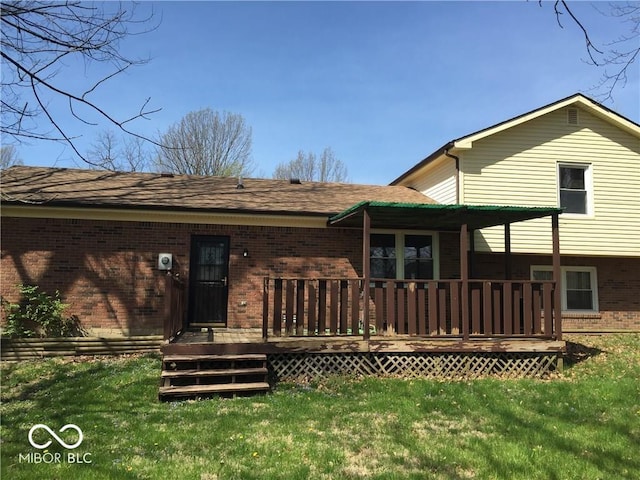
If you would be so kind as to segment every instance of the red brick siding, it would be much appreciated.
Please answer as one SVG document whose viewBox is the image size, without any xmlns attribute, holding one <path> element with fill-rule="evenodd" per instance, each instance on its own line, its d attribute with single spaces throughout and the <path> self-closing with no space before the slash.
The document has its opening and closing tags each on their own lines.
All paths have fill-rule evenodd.
<svg viewBox="0 0 640 480">
<path fill-rule="evenodd" d="M 260 327 L 262 310 L 262 282 L 264 276 L 346 276 L 351 277 L 361 275 L 361 233 L 349 230 L 235 226 L 51 219 L 2 218 L 2 249 L 0 283 L 2 296 L 17 301 L 17 283 L 36 284 L 49 293 L 58 289 L 69 306 L 68 313 L 78 315 L 84 326 L 108 334 L 141 334 L 162 332 L 164 301 L 163 273 L 156 269 L 158 252 L 173 253 L 176 269 L 184 278 L 188 278 L 190 248 L 192 235 L 215 235 L 228 236 L 230 240 L 230 260 L 228 322 L 229 327 Z M 245 247 L 249 252 L 249 258 L 242 257 Z"/>
<path fill-rule="evenodd" d="M 590 330 L 594 331 L 611 330 L 640 330 L 640 258 L 579 257 L 563 256 L 560 263 L 564 266 L 578 266 L 595 267 L 597 271 L 599 312 L 592 314 L 564 313 L 563 318 L 563 329 L 568 330 Z M 477 278 L 501 278 L 504 274 L 504 257 L 500 254 L 476 254 Z M 530 265 L 551 265 L 552 261 L 550 256 L 536 255 L 512 255 L 512 275 L 514 279 L 530 279 Z"/>
<path fill-rule="evenodd" d="M 0 271 L 0 294 L 11 300 L 17 300 L 17 283 L 36 284 L 49 293 L 58 289 L 69 306 L 68 313 L 78 315 L 83 325 L 103 334 L 135 334 L 162 333 L 164 305 L 164 273 L 156 269 L 158 252 L 173 253 L 177 271 L 187 280 L 192 235 L 228 235 L 230 242 L 230 261 L 228 323 L 230 327 L 260 327 L 262 314 L 262 283 L 265 276 L 308 277 L 353 277 L 362 275 L 361 232 L 356 230 L 265 227 L 46 219 L 1 218 L 2 249 Z M 631 258 L 563 257 L 562 264 L 597 267 L 600 312 L 595 315 L 564 315 L 564 329 L 640 329 L 640 259 Z M 440 233 L 440 278 L 459 278 L 459 235 L 454 233 Z M 476 278 L 503 278 L 503 255 L 476 254 Z M 528 279 L 530 265 L 550 265 L 550 256 L 513 255 L 513 278 Z M 249 253 L 249 258 L 242 257 L 245 247 Z"/>
<path fill-rule="evenodd" d="M 459 260 L 460 256 L 460 237 L 459 233 L 443 232 L 439 234 L 439 252 L 440 274 L 440 279 L 444 280 L 451 279 L 460 279 L 460 264 Z"/>
</svg>

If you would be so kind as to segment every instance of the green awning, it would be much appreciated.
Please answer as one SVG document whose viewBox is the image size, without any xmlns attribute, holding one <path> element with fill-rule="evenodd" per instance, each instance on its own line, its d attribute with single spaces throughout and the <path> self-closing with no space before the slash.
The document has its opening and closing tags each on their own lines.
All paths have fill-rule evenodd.
<svg viewBox="0 0 640 480">
<path fill-rule="evenodd" d="M 364 211 L 368 211 L 371 221 L 371 228 L 410 229 L 453 231 L 459 230 L 462 224 L 467 224 L 469 229 L 478 229 L 492 226 L 508 224 L 562 213 L 562 209 L 551 207 L 531 207 L 513 206 L 442 204 L 422 204 L 370 201 L 363 201 L 330 218 L 328 222 L 329 226 L 361 228 L 363 224 Z"/>
</svg>

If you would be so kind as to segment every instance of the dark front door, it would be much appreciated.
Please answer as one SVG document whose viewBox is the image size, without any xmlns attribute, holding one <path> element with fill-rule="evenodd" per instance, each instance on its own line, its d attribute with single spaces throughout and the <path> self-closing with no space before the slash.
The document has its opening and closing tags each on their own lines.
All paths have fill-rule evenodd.
<svg viewBox="0 0 640 480">
<path fill-rule="evenodd" d="M 189 286 L 190 294 L 190 325 L 195 327 L 218 326 L 226 326 L 227 316 L 229 255 L 229 237 L 193 236 L 192 243 L 190 265 L 190 282 Z"/>
</svg>

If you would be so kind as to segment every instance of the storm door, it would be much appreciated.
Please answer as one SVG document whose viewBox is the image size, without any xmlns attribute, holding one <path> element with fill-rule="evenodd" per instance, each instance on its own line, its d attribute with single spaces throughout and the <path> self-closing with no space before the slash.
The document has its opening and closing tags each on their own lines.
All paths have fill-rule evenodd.
<svg viewBox="0 0 640 480">
<path fill-rule="evenodd" d="M 189 320 L 190 326 L 198 327 L 219 326 L 226 326 L 227 316 L 229 256 L 229 237 L 193 236 L 192 243 L 190 265 L 190 282 L 189 286 L 190 296 Z"/>
</svg>

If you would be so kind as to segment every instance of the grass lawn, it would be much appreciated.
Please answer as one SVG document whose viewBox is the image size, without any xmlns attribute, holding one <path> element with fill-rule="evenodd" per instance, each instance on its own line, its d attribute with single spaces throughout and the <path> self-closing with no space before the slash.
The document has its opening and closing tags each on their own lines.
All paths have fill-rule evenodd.
<svg viewBox="0 0 640 480">
<path fill-rule="evenodd" d="M 502 380 L 493 378 L 454 382 L 419 380 L 332 377 L 311 385 L 279 384 L 272 394 L 257 397 L 161 403 L 157 401 L 160 367 L 159 356 L 90 359 L 81 361 L 55 359 L 2 365 L 1 474 L 3 479 L 368 479 L 640 479 L 640 335 L 613 335 L 609 336 L 568 336 L 573 351 L 564 374 L 549 380 Z M 47 450 L 37 450 L 29 444 L 28 435 L 33 424 L 46 424 L 55 432 L 70 422 L 82 428 L 84 440 L 76 450 L 66 450 L 54 440 Z M 33 440 L 41 445 L 53 437 L 40 428 L 33 433 Z M 50 463 L 28 463 L 32 452 L 41 452 Z M 70 444 L 79 438 L 71 429 L 58 435 Z M 91 463 L 69 463 L 68 453 Z"/>
</svg>

